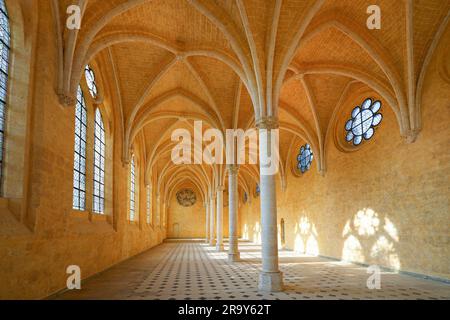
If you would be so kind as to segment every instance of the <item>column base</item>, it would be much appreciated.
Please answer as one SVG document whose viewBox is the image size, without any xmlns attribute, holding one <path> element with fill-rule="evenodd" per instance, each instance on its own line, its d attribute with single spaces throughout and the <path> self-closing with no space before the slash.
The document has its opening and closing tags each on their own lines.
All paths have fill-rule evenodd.
<svg viewBox="0 0 450 320">
<path fill-rule="evenodd" d="M 224 251 L 224 245 L 222 244 L 217 244 L 216 247 L 216 251 L 220 252 L 223 251 Z"/>
<path fill-rule="evenodd" d="M 228 256 L 228 261 L 231 262 L 236 262 L 240 261 L 240 253 L 238 252 L 236 253 L 229 253 Z"/>
<path fill-rule="evenodd" d="M 259 275 L 259 279 L 258 288 L 259 291 L 268 292 L 278 292 L 283 291 L 283 277 L 281 272 L 265 272 L 261 271 Z"/>
<path fill-rule="evenodd" d="M 216 241 L 213 239 L 212 238 L 209 242 L 210 246 L 215 246 L 216 245 Z"/>
</svg>

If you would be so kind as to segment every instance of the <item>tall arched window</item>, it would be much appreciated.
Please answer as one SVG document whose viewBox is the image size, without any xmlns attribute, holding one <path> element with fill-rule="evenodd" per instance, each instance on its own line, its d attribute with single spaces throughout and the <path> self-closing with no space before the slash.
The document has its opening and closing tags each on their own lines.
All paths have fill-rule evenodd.
<svg viewBox="0 0 450 320">
<path fill-rule="evenodd" d="M 135 200 L 136 194 L 136 186 L 135 165 L 135 160 L 133 155 L 131 159 L 130 172 L 130 213 L 129 215 L 130 221 L 134 221 L 135 217 L 136 209 L 136 198 Z"/>
<path fill-rule="evenodd" d="M 88 65 L 86 65 L 85 70 L 85 76 L 87 84 L 88 87 L 91 95 L 94 99 L 97 98 L 98 92 L 98 91 L 95 79 L 95 74 L 91 67 Z"/>
<path fill-rule="evenodd" d="M 105 131 L 101 113 L 97 107 L 95 118 L 94 146 L 94 181 L 93 198 L 93 211 L 97 213 L 104 213 L 105 203 Z"/>
<path fill-rule="evenodd" d="M 83 93 L 79 85 L 77 92 L 77 101 L 75 111 L 75 137 L 74 160 L 73 194 L 73 208 L 77 210 L 85 210 L 86 204 L 86 143 L 87 121 L 87 111 Z"/>
<path fill-rule="evenodd" d="M 4 151 L 4 138 L 5 130 L 6 108 L 7 95 L 8 73 L 9 64 L 10 42 L 10 38 L 9 19 L 4 1 L 5 0 L 0 0 L 0 182 L 2 178 Z"/>
</svg>

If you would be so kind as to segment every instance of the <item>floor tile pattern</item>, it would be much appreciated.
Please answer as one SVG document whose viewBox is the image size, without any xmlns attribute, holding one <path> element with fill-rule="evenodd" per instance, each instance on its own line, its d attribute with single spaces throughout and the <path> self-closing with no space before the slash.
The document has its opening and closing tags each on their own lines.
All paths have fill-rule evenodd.
<svg viewBox="0 0 450 320">
<path fill-rule="evenodd" d="M 280 268 L 284 276 L 285 291 L 278 293 L 265 293 L 257 291 L 258 270 L 261 266 L 260 246 L 246 242 L 240 243 L 241 261 L 237 263 L 228 263 L 226 252 L 216 252 L 215 248 L 199 242 L 173 242 L 164 244 L 117 265 L 84 282 L 80 291 L 68 291 L 51 298 L 60 299 L 164 299 L 205 300 L 218 299 L 222 300 L 271 299 L 398 299 L 450 299 L 450 285 L 443 283 L 390 272 L 381 272 L 381 289 L 368 290 L 366 284 L 369 275 L 365 267 L 322 258 L 296 254 L 290 251 L 280 251 Z"/>
</svg>

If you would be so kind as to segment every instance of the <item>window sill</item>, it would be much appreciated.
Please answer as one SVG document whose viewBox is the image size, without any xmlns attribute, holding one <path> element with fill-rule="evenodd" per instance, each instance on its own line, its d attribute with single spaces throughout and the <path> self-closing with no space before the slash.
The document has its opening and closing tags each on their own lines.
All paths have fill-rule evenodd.
<svg viewBox="0 0 450 320">
<path fill-rule="evenodd" d="M 91 220 L 94 221 L 107 221 L 107 216 L 106 214 L 94 213 L 90 213 L 91 217 Z"/>
<path fill-rule="evenodd" d="M 92 212 L 85 210 L 83 211 L 79 210 L 75 210 L 73 209 L 70 214 L 71 219 L 72 218 L 79 219 L 87 219 L 92 222 L 108 222 L 108 216 L 105 214 L 101 214 Z"/>
<path fill-rule="evenodd" d="M 70 212 L 70 217 L 74 218 L 78 218 L 83 219 L 89 216 L 89 212 L 88 211 L 84 211 L 72 209 L 71 214 Z"/>
</svg>

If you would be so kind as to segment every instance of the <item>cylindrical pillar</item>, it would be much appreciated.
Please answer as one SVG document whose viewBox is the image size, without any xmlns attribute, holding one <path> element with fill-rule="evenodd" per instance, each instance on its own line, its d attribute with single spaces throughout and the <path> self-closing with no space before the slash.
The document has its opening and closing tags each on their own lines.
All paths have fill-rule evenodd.
<svg viewBox="0 0 450 320">
<path fill-rule="evenodd" d="M 224 250 L 223 239 L 223 194 L 224 188 L 223 186 L 219 186 L 217 190 L 217 223 L 216 221 L 217 229 L 217 235 L 216 250 L 218 251 L 222 251 Z"/>
<path fill-rule="evenodd" d="M 215 246 L 216 241 L 215 240 L 215 217 L 214 213 L 215 213 L 214 209 L 215 201 L 213 194 L 210 198 L 210 242 L 209 242 L 211 246 Z"/>
<path fill-rule="evenodd" d="M 206 217 L 205 228 L 206 228 L 205 233 L 205 243 L 209 243 L 209 230 L 210 232 L 209 218 L 210 212 L 209 207 L 209 203 L 208 199 L 205 203 L 204 201 L 205 213 Z"/>
<path fill-rule="evenodd" d="M 238 173 L 238 165 L 228 165 L 229 199 L 229 241 L 228 260 L 231 262 L 239 261 L 240 255 L 238 248 L 237 221 L 238 217 L 238 183 L 237 179 Z"/>
<path fill-rule="evenodd" d="M 260 178 L 261 227 L 262 251 L 262 269 L 259 276 L 259 282 L 258 287 L 260 291 L 276 292 L 282 290 L 282 274 L 279 270 L 278 265 L 278 250 L 277 219 L 276 192 L 276 176 L 279 164 L 278 125 L 278 120 L 270 117 L 266 117 L 258 121 L 259 135 Z"/>
</svg>

